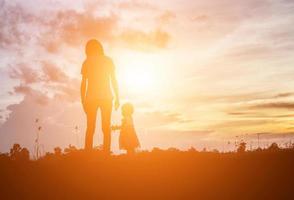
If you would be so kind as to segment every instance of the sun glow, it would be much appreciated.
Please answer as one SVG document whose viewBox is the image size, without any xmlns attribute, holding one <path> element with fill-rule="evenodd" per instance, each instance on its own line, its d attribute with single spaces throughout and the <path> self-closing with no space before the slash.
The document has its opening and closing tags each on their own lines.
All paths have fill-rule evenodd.
<svg viewBox="0 0 294 200">
<path fill-rule="evenodd" d="M 158 91 L 163 86 L 163 82 L 161 78 L 161 72 L 160 63 L 154 61 L 156 61 L 157 60 L 147 59 L 141 56 L 136 56 L 135 59 L 126 59 L 122 65 L 119 75 L 121 82 L 125 90 L 126 90 L 130 93 L 135 94 L 147 94 L 149 95 Z"/>
<path fill-rule="evenodd" d="M 135 92 L 145 91 L 148 90 L 152 90 L 154 86 L 156 81 L 155 79 L 155 75 L 149 70 L 144 67 L 130 67 L 125 73 L 123 76 L 124 76 L 124 81 L 127 88 Z"/>
</svg>

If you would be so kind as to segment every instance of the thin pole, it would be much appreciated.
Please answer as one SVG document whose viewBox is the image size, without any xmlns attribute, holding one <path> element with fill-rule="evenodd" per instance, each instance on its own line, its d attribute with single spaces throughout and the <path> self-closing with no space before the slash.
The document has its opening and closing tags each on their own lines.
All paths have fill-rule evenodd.
<svg viewBox="0 0 294 200">
<path fill-rule="evenodd" d="M 260 145 L 259 141 L 260 137 L 260 133 L 257 133 L 258 139 L 258 150 L 260 147 Z"/>
</svg>

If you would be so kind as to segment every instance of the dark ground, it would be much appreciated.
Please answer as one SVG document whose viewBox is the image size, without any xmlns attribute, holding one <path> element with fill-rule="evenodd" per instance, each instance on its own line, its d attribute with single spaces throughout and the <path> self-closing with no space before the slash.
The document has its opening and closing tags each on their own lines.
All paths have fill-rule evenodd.
<svg viewBox="0 0 294 200">
<path fill-rule="evenodd" d="M 87 153 L 80 151 L 75 151 L 65 154 L 50 154 L 37 161 L 31 161 L 2 154 L 0 158 L 0 199 L 102 199 L 228 199 L 244 199 L 248 200 L 257 199 L 294 199 L 294 149 L 287 150 L 232 153 L 220 153 L 198 152 L 193 151 L 183 152 L 173 150 L 165 151 L 157 150 L 150 152 L 141 153 L 131 156 L 124 155 L 107 157 L 98 151 Z"/>
</svg>

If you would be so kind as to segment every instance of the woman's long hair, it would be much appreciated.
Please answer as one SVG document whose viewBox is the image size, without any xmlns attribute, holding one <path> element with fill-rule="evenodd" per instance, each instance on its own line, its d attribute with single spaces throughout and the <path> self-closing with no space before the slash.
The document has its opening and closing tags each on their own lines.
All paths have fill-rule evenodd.
<svg viewBox="0 0 294 200">
<path fill-rule="evenodd" d="M 87 57 L 100 55 L 104 55 L 104 51 L 102 46 L 100 42 L 99 41 L 95 39 L 92 39 L 88 41 L 85 47 L 85 50 Z"/>
</svg>

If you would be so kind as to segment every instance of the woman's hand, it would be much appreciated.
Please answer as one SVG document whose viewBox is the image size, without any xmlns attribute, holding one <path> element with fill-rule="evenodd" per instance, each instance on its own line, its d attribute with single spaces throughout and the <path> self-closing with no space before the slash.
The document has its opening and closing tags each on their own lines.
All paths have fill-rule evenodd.
<svg viewBox="0 0 294 200">
<path fill-rule="evenodd" d="M 111 130 L 116 131 L 114 130 L 118 130 L 122 127 L 118 125 L 112 125 L 111 128 Z"/>
</svg>

